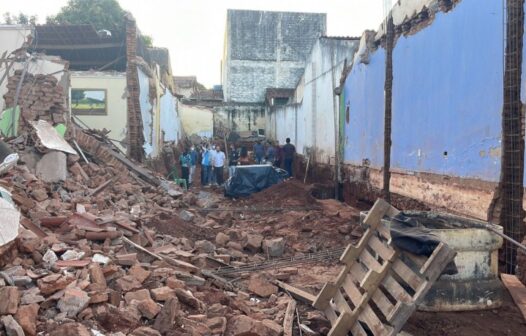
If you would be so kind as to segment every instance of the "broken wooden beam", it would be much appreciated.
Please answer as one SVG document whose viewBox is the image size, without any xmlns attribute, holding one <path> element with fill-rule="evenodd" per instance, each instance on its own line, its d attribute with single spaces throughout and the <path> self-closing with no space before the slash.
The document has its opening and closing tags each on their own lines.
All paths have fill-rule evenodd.
<svg viewBox="0 0 526 336">
<path fill-rule="evenodd" d="M 160 260 L 164 261 L 173 266 L 181 268 L 190 272 L 195 272 L 199 271 L 199 268 L 189 263 L 172 258 L 164 256 L 159 255 L 150 251 L 143 247 L 137 244 L 125 237 L 122 237 L 123 241 L 137 249 L 159 260 Z"/>
<path fill-rule="evenodd" d="M 283 325 L 284 332 L 284 336 L 292 336 L 293 334 L 293 330 L 294 318 L 296 310 L 297 302 L 293 299 L 291 298 L 287 306 L 287 308 L 285 314 Z"/>
<path fill-rule="evenodd" d="M 311 304 L 315 301 L 316 297 L 316 295 L 314 295 L 303 290 L 290 285 L 278 280 L 277 279 L 276 284 L 276 285 L 294 297 L 303 301 L 309 304 Z"/>
<path fill-rule="evenodd" d="M 526 287 L 519 280 L 515 275 L 507 274 L 501 274 L 501 279 L 503 283 L 506 287 L 510 293 L 515 303 L 521 312 L 525 321 L 526 321 Z"/>
</svg>

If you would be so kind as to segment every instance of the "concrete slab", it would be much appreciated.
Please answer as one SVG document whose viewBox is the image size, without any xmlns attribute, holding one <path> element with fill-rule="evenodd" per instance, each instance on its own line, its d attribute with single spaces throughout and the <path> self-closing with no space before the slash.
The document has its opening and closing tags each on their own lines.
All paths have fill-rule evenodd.
<svg viewBox="0 0 526 336">
<path fill-rule="evenodd" d="M 65 181 L 67 177 L 67 158 L 65 153 L 57 151 L 53 151 L 44 155 L 41 159 L 37 164 L 36 169 L 36 175 L 42 178 L 46 182 L 54 182 Z"/>
</svg>

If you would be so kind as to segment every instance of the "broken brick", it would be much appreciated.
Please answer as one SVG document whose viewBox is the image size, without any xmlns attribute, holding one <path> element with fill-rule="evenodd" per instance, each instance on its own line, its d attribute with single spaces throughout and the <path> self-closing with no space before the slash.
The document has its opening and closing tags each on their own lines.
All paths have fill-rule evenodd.
<svg viewBox="0 0 526 336">
<path fill-rule="evenodd" d="M 90 299 L 86 292 L 78 288 L 67 288 L 64 293 L 63 297 L 59 301 L 57 305 L 61 312 L 65 312 L 70 317 L 75 317 L 77 314 L 88 306 Z"/>
<path fill-rule="evenodd" d="M 0 315 L 15 314 L 17 311 L 20 300 L 20 293 L 17 287 L 13 286 L 5 286 L 0 288 Z"/>
<path fill-rule="evenodd" d="M 261 297 L 268 297 L 273 294 L 277 294 L 278 290 L 278 287 L 274 285 L 267 280 L 261 275 L 257 274 L 251 276 L 250 281 L 249 279 L 248 289 L 255 294 Z"/>
<path fill-rule="evenodd" d="M 146 270 L 140 266 L 141 265 L 136 264 L 129 269 L 128 274 L 136 279 L 141 283 L 142 283 L 150 276 L 151 272 Z"/>
<path fill-rule="evenodd" d="M 69 278 L 58 274 L 52 274 L 50 275 L 38 280 L 37 283 L 40 290 L 43 295 L 49 295 L 54 293 L 65 288 L 70 283 L 73 281 L 73 278 Z"/>
<path fill-rule="evenodd" d="M 125 301 L 129 304 L 133 300 L 141 301 L 144 300 L 151 299 L 150 292 L 148 289 L 142 289 L 135 291 L 127 292 L 124 297 Z"/>
<path fill-rule="evenodd" d="M 35 336 L 37 332 L 36 327 L 37 316 L 39 309 L 39 305 L 35 303 L 32 304 L 20 306 L 17 312 L 14 317 L 19 324 L 22 328 L 26 336 Z"/>
<path fill-rule="evenodd" d="M 141 284 L 135 277 L 127 275 L 116 280 L 117 288 L 123 292 L 127 292 L 132 290 L 141 288 Z"/>
<path fill-rule="evenodd" d="M 167 286 L 163 286 L 165 287 L 162 287 L 151 289 L 151 293 L 154 300 L 159 301 L 166 301 L 171 297 L 175 296 L 175 291 L 169 287 Z"/>
<path fill-rule="evenodd" d="M 137 307 L 143 316 L 149 319 L 153 319 L 161 311 L 161 307 L 154 301 L 151 299 L 146 299 L 138 302 Z"/>
</svg>

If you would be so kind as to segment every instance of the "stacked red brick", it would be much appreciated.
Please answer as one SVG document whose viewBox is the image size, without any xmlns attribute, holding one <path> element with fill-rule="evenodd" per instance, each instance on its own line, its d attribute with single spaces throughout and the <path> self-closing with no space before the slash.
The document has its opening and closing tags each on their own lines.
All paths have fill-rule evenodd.
<svg viewBox="0 0 526 336">
<path fill-rule="evenodd" d="M 55 77 L 51 75 L 34 75 L 26 73 L 20 92 L 17 103 L 21 109 L 21 114 L 26 121 L 44 119 L 52 124 L 65 123 L 64 115 L 66 111 L 64 90 Z M 7 86 L 8 91 L 4 96 L 5 102 L 7 107 L 14 107 L 16 92 L 23 71 L 17 70 L 14 75 L 9 78 Z"/>
</svg>

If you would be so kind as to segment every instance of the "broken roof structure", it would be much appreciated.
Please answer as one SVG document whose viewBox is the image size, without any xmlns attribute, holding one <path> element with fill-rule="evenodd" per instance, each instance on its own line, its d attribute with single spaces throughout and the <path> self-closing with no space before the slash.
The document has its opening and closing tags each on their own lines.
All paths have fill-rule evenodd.
<svg viewBox="0 0 526 336">
<path fill-rule="evenodd" d="M 71 70 L 106 70 L 125 71 L 127 62 L 126 55 L 126 43 L 125 36 L 107 36 L 106 34 L 97 32 L 92 25 L 60 25 L 49 24 L 35 26 L 35 38 L 30 51 L 39 52 L 51 55 L 55 55 L 69 61 Z"/>
</svg>

